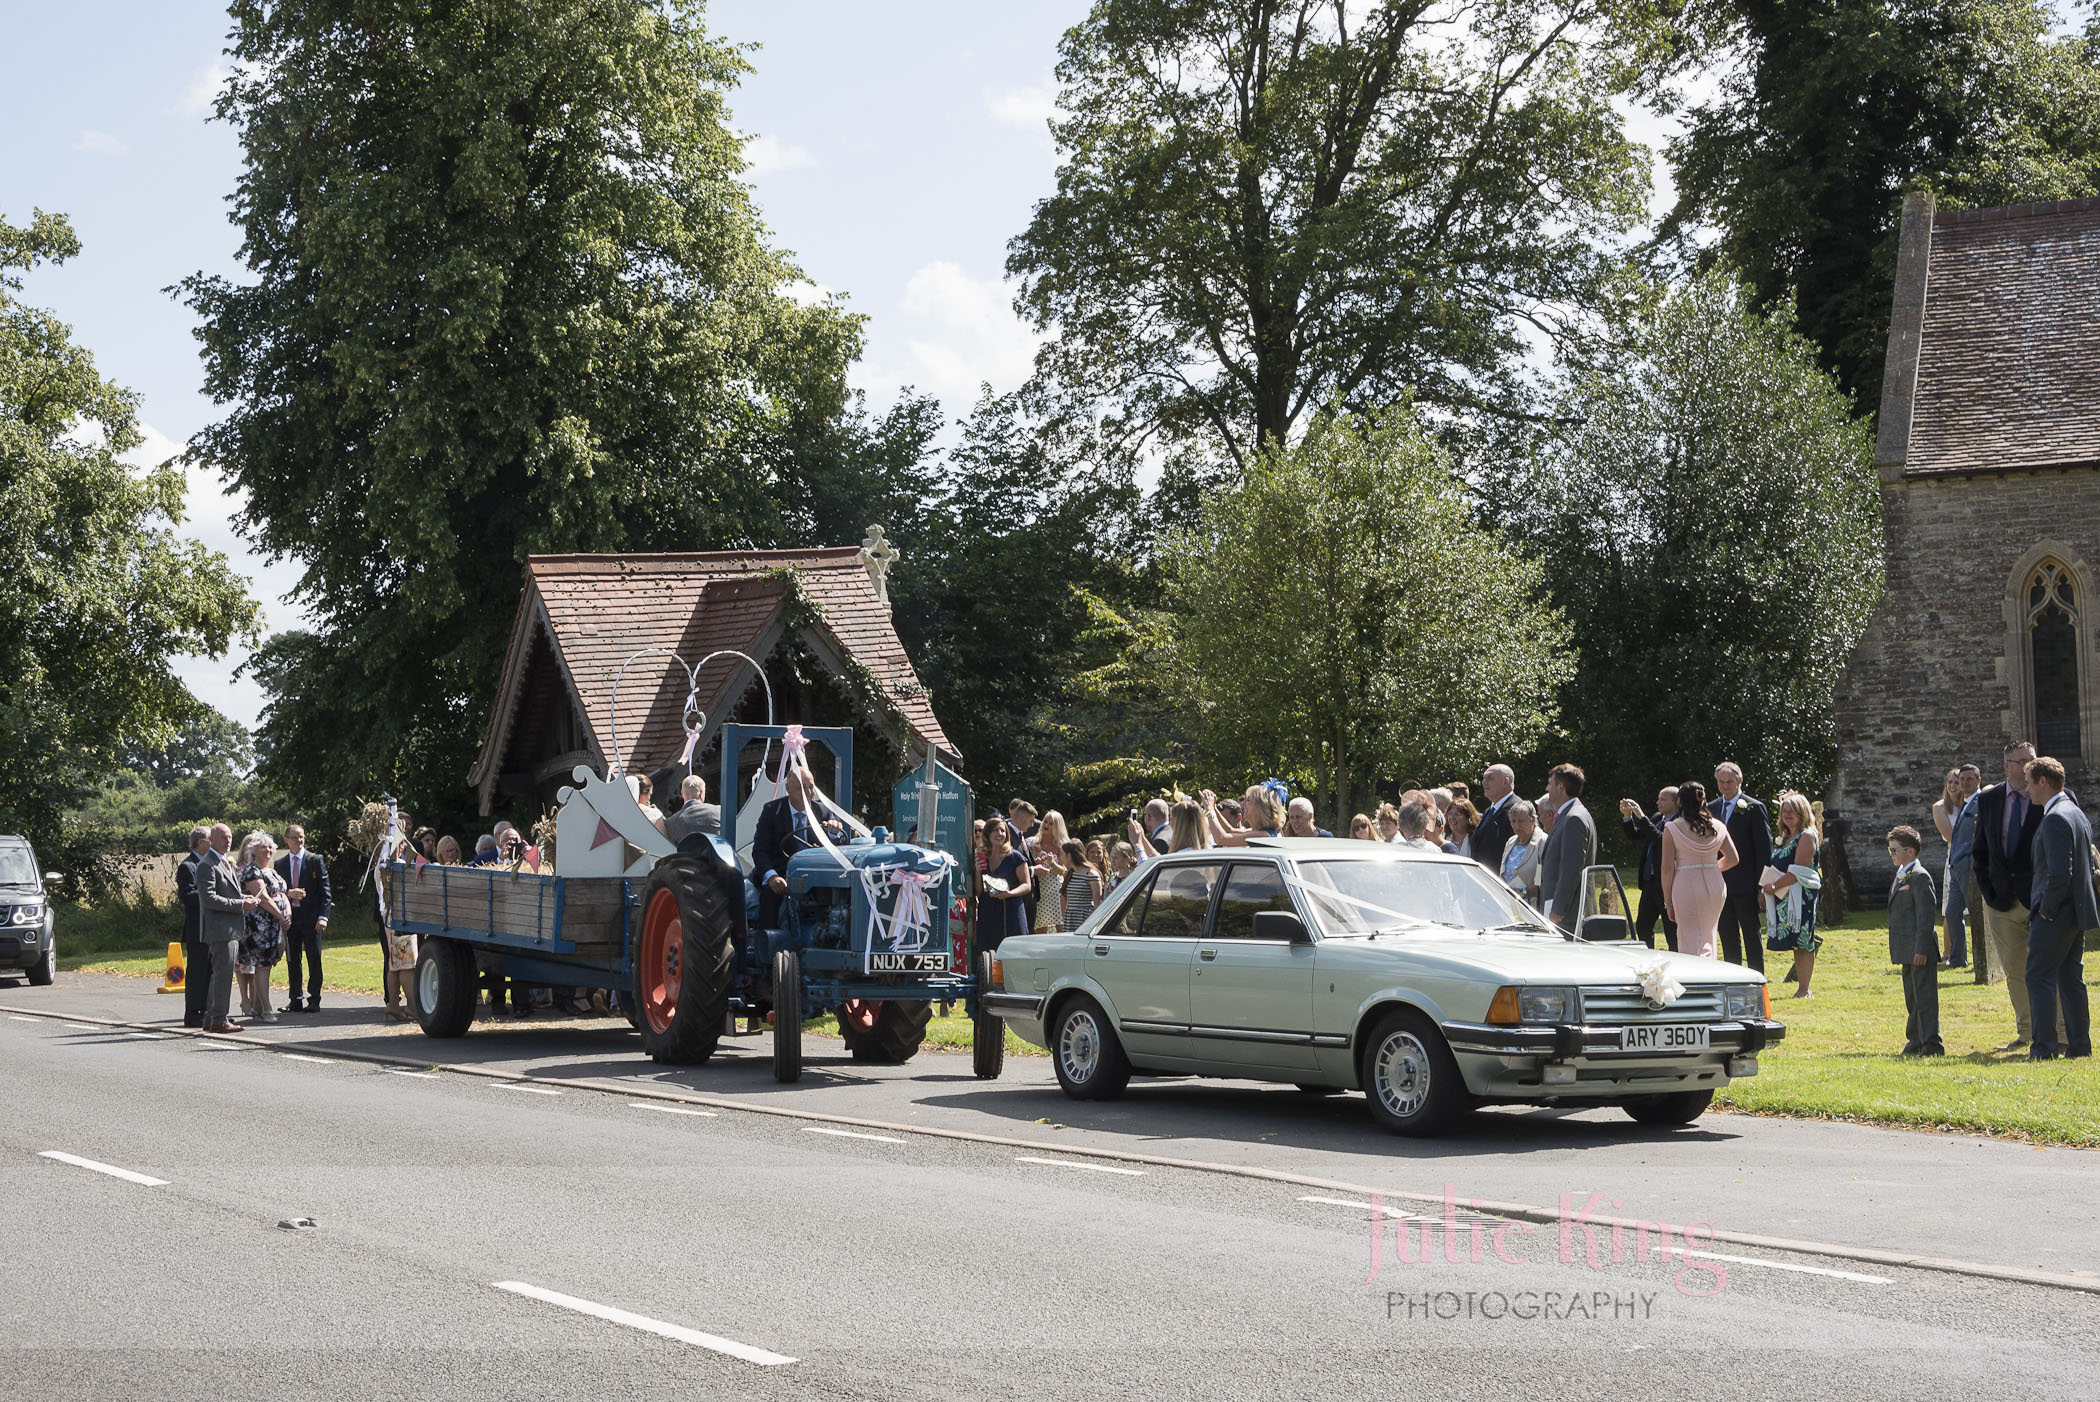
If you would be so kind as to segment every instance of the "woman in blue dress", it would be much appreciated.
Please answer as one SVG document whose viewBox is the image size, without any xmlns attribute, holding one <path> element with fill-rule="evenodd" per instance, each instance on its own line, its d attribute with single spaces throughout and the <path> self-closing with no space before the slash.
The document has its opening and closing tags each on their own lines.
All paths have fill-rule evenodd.
<svg viewBox="0 0 2100 1402">
<path fill-rule="evenodd" d="M 1820 885 L 1820 838 L 1811 804 L 1801 793 L 1782 793 L 1776 807 L 1781 839 L 1761 880 L 1767 915 L 1767 948 L 1776 951 L 1792 951 L 1794 958 L 1793 978 L 1797 985 L 1796 998 L 1810 998 L 1813 969 L 1821 941 L 1815 926 Z"/>
</svg>

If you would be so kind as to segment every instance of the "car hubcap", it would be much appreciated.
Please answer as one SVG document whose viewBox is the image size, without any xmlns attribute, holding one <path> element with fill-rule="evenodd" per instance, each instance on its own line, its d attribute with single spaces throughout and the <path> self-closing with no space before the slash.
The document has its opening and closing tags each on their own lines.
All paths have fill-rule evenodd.
<svg viewBox="0 0 2100 1402">
<path fill-rule="evenodd" d="M 1430 1062 L 1426 1047 L 1415 1034 L 1403 1031 L 1388 1037 L 1378 1050 L 1374 1063 L 1374 1081 L 1380 1101 L 1387 1111 L 1398 1118 L 1407 1118 L 1419 1112 L 1427 1097 L 1431 1075 Z"/>
<path fill-rule="evenodd" d="M 676 897 L 668 890 L 658 890 L 645 911 L 641 957 L 639 962 L 643 1016 L 651 1030 L 659 1035 L 669 1031 L 675 1015 L 681 985 L 682 929 Z"/>
<path fill-rule="evenodd" d="M 1084 1083 L 1092 1077 L 1099 1063 L 1101 1052 L 1100 1032 L 1093 1015 L 1079 1011 L 1066 1019 L 1060 1038 L 1059 1053 L 1061 1063 L 1069 1079 L 1076 1083 Z"/>
<path fill-rule="evenodd" d="M 419 1000 L 422 1008 L 426 1010 L 435 1008 L 438 1000 L 440 976 L 436 958 L 432 957 L 425 961 L 417 979 Z"/>
</svg>

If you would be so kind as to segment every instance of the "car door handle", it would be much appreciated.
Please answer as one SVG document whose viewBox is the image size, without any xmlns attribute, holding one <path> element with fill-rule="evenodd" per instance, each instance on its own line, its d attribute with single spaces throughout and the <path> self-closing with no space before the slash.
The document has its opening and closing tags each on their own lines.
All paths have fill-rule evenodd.
<svg viewBox="0 0 2100 1402">
<path fill-rule="evenodd" d="M 1106 945 L 1097 945 L 1093 946 L 1093 953 L 1097 956 L 1107 957 L 1110 953 L 1110 947 Z"/>
<path fill-rule="evenodd" d="M 1217 956 L 1216 950 L 1210 949 L 1203 949 L 1199 951 L 1199 958 L 1205 961 L 1214 961 Z"/>
</svg>

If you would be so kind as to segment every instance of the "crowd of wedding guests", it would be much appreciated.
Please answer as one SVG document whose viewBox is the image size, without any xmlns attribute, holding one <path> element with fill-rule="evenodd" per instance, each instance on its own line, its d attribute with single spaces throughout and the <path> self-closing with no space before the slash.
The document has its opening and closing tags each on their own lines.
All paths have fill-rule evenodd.
<svg viewBox="0 0 2100 1402">
<path fill-rule="evenodd" d="M 1985 788 L 1978 765 L 1952 768 L 1931 816 L 1948 850 L 1937 884 L 1922 863 L 1918 830 L 1901 825 L 1885 837 L 1896 874 L 1890 888 L 1890 959 L 1902 966 L 1907 1015 L 1905 1055 L 1944 1055 L 1937 1020 L 1937 969 L 1967 967 L 1973 935 L 1978 980 L 2005 984 L 2017 1027 L 2002 1051 L 2028 1050 L 2036 1058 L 2091 1055 L 2090 1027 L 2081 963 L 2083 932 L 2100 927 L 2100 855 L 2086 818 L 2064 787 L 2064 766 L 2022 741 L 2004 748 L 2004 782 Z M 1788 956 L 1795 998 L 1813 998 L 1825 846 L 1816 805 L 1800 792 L 1781 791 L 1770 807 L 1745 791 L 1742 767 L 1725 760 L 1714 769 L 1712 787 L 1693 779 L 1658 791 L 1652 813 L 1630 797 L 1618 800 L 1620 827 L 1639 855 L 1634 935 L 1651 946 L 1717 958 L 1764 972 L 1767 951 Z M 981 883 L 980 943 L 989 948 L 1012 934 L 1075 929 L 1109 892 L 1158 853 L 1241 845 L 1260 837 L 1328 837 L 1310 800 L 1272 779 L 1228 798 L 1209 790 L 1154 798 L 1117 833 L 1077 838 L 1062 815 L 1016 798 L 1004 820 L 979 821 L 973 834 Z M 1473 858 L 1564 928 L 1579 918 L 1583 872 L 1596 862 L 1597 828 L 1584 800 L 1586 776 L 1576 764 L 1556 765 L 1538 799 L 1518 797 L 1511 767 L 1489 766 L 1476 789 L 1464 781 L 1415 790 L 1350 817 L 1346 836 Z"/>
</svg>

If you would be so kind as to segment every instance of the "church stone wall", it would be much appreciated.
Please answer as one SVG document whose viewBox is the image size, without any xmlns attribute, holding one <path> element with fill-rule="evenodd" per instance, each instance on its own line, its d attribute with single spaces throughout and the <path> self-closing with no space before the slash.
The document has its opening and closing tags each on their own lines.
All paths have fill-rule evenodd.
<svg viewBox="0 0 2100 1402">
<path fill-rule="evenodd" d="M 1890 827 L 1907 822 L 1926 836 L 1926 859 L 1936 874 L 1947 853 L 1930 819 L 1946 768 L 1968 761 L 1981 766 L 1986 784 L 2002 778 L 2002 746 L 2028 723 L 2012 714 L 2017 699 L 2008 661 L 2008 592 L 2019 584 L 2010 577 L 2040 541 L 2062 542 L 2089 581 L 2100 562 L 2100 472 L 2040 472 L 1903 480 L 1882 489 L 1887 592 L 1856 648 L 1838 689 L 1836 710 L 1839 774 L 1825 800 L 1829 817 L 1837 819 L 1859 898 L 1868 905 L 1882 904 L 1892 872 L 1882 839 Z M 2071 786 L 2090 812 L 2100 795 L 2100 774 L 2075 755 L 2059 755 L 2071 771 Z M 2081 649 L 2100 648 L 2100 599 L 2080 599 Z M 2089 731 L 2096 697 L 2084 697 Z M 2097 736 L 2086 734 L 2085 749 L 2093 753 Z"/>
</svg>

